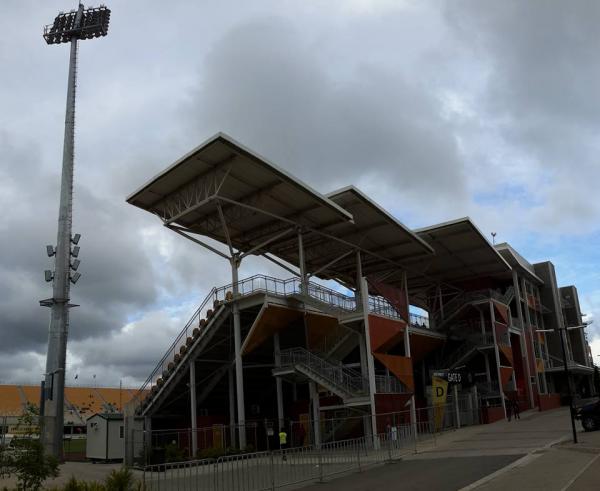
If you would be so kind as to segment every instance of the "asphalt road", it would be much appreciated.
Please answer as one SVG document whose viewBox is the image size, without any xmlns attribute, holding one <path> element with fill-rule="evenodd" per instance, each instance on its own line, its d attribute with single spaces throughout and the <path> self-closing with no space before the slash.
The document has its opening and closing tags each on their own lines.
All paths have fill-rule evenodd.
<svg viewBox="0 0 600 491">
<path fill-rule="evenodd" d="M 522 455 L 500 455 L 498 456 L 466 457 L 453 457 L 434 459 L 407 460 L 374 468 L 362 473 L 356 473 L 324 483 L 316 484 L 301 489 L 305 491 L 376 491 L 402 489 L 402 491 L 454 491 L 474 482 L 518 459 Z"/>
</svg>

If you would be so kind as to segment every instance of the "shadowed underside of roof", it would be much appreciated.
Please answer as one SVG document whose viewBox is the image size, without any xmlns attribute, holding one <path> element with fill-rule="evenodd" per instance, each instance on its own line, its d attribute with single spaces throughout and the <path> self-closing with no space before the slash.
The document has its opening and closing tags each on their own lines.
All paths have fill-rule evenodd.
<svg viewBox="0 0 600 491">
<path fill-rule="evenodd" d="M 357 248 L 363 252 L 364 274 L 392 267 L 399 268 L 405 259 L 432 253 L 432 249 L 424 242 L 356 189 L 347 188 L 326 197 L 227 136 L 219 133 L 183 157 L 130 196 L 128 202 L 160 217 L 165 225 L 180 233 L 197 234 L 211 238 L 243 253 L 270 254 L 293 265 L 299 264 L 299 257 L 296 230 L 302 228 L 307 271 L 323 278 L 341 278 L 353 284 L 356 272 L 356 259 L 351 255 Z"/>
<path fill-rule="evenodd" d="M 430 281 L 425 279 L 424 275 L 433 278 L 438 278 L 441 282 L 452 284 L 459 284 L 466 280 L 488 277 L 506 279 L 510 275 L 511 267 L 468 217 L 416 230 L 415 233 L 433 247 L 436 255 L 426 259 L 417 259 L 409 262 L 411 272 L 409 276 L 409 287 L 429 286 Z"/>
</svg>

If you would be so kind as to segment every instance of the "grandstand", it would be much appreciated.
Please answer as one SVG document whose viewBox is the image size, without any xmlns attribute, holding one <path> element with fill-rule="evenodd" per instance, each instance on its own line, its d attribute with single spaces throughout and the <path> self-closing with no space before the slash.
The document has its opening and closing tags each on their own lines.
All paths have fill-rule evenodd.
<svg viewBox="0 0 600 491">
<path fill-rule="evenodd" d="M 191 151 L 126 199 L 131 204 L 158 217 L 163 225 L 230 264 L 232 283 L 212 288 L 126 409 L 127 461 L 133 461 L 134 419 L 143 420 L 147 445 L 160 446 L 161 434 L 195 456 L 207 441 L 213 445 L 265 448 L 272 428 L 299 429 L 300 443 L 381 434 L 393 420 L 409 421 L 415 431 L 432 422 L 435 412 L 420 410 L 438 403 L 431 392 L 437 376 L 454 383 L 453 392 L 443 400 L 465 401 L 481 415 L 472 422 L 489 422 L 506 416 L 505 398 L 519 399 L 523 407 L 553 408 L 569 390 L 561 364 L 559 334 L 551 329 L 582 328 L 568 336 L 568 362 L 577 392 L 584 396 L 591 392 L 592 363 L 575 287 L 558 288 L 552 262 L 530 264 L 508 244 L 492 245 L 468 217 L 412 231 L 353 185 L 325 196 L 221 132 Z M 251 254 L 279 265 L 288 277 L 278 278 L 261 275 L 239 279 L 239 264 Z"/>
</svg>

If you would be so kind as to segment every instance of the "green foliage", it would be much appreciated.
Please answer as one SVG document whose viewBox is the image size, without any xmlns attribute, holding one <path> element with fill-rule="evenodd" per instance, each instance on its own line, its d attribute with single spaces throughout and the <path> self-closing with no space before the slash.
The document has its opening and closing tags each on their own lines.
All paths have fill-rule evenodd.
<svg viewBox="0 0 600 491">
<path fill-rule="evenodd" d="M 124 467 L 119 470 L 113 470 L 107 477 L 103 483 L 95 482 L 89 482 L 77 480 L 73 475 L 64 487 L 53 487 L 51 491 L 143 491 L 144 488 L 142 483 L 137 481 L 129 469 Z"/>
<path fill-rule="evenodd" d="M 4 475 L 17 475 L 17 490 L 38 491 L 46 478 L 58 476 L 58 461 L 53 457 L 46 454 L 40 441 L 38 424 L 39 414 L 36 406 L 28 403 L 23 414 L 18 420 L 17 429 L 18 435 L 11 440 L 10 447 L 0 453 L 0 472 Z"/>
<path fill-rule="evenodd" d="M 134 491 L 136 485 L 136 481 L 131 471 L 127 467 L 123 467 L 119 470 L 113 470 L 105 480 L 106 491 Z"/>
<path fill-rule="evenodd" d="M 186 460 L 186 455 L 184 450 L 180 449 L 176 443 L 171 443 L 165 446 L 165 462 L 178 462 Z"/>
</svg>

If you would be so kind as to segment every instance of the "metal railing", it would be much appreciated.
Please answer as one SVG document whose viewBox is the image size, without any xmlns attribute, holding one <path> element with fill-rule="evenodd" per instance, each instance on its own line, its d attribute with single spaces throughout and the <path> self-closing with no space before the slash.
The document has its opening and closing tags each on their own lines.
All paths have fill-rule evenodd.
<svg viewBox="0 0 600 491">
<path fill-rule="evenodd" d="M 410 426 L 406 426 L 371 437 L 363 437 L 323 444 L 319 446 L 308 446 L 227 456 L 217 458 L 146 466 L 143 471 L 143 486 L 148 491 L 178 491 L 197 489 L 209 491 L 267 491 L 308 482 L 324 482 L 325 479 L 355 471 L 363 471 L 371 467 L 395 460 L 414 451 L 415 437 Z"/>
<path fill-rule="evenodd" d="M 302 366 L 331 385 L 331 388 L 343 393 L 350 397 L 361 396 L 367 394 L 368 381 L 358 372 L 340 364 L 336 364 L 321 357 L 303 348 L 298 347 L 281 351 L 281 367 L 292 366 Z"/>
<path fill-rule="evenodd" d="M 384 375 L 375 375 L 375 385 L 377 393 L 407 393 L 409 389 L 396 378 L 396 377 Z"/>
<path fill-rule="evenodd" d="M 494 344 L 493 335 L 489 333 L 473 333 L 467 337 L 461 346 L 447 357 L 444 364 L 445 364 L 447 368 L 451 368 L 470 352 L 479 348 L 492 345 Z"/>
</svg>

